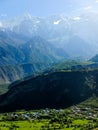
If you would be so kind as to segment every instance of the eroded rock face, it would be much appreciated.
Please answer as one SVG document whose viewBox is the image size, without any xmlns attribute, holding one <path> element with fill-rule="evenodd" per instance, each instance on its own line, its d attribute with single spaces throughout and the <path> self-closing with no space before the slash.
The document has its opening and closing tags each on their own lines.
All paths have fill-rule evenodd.
<svg viewBox="0 0 98 130">
<path fill-rule="evenodd" d="M 23 44 L 21 42 L 20 44 L 15 46 L 14 43 L 15 42 L 20 40 L 16 37 L 16 39 L 11 40 L 9 37 L 5 36 L 5 38 L 0 37 L 0 84 L 9 83 L 13 82 L 14 81 L 30 75 L 32 74 L 33 75 L 38 72 L 40 72 L 44 70 L 50 66 L 52 66 L 50 65 L 59 61 L 61 61 L 67 58 L 68 58 L 68 56 L 65 51 L 61 50 L 63 49 L 58 49 L 53 46 L 46 40 L 38 36 L 34 37 L 27 42 Z"/>
</svg>

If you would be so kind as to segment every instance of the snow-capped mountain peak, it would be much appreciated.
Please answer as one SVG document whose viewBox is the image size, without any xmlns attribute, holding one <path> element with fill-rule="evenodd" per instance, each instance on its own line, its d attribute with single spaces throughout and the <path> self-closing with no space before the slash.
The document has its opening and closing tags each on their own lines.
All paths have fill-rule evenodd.
<svg viewBox="0 0 98 130">
<path fill-rule="evenodd" d="M 54 21 L 54 24 L 57 25 L 62 21 L 60 20 L 56 21 Z"/>
</svg>

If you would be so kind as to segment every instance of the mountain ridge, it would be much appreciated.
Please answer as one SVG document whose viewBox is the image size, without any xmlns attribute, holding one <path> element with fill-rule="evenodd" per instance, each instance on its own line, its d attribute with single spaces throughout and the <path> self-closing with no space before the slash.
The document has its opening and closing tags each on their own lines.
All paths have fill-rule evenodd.
<svg viewBox="0 0 98 130">
<path fill-rule="evenodd" d="M 9 91 L 5 94 L 0 96 L 0 110 L 11 111 L 19 109 L 35 109 L 48 108 L 46 107 L 53 108 L 65 108 L 74 104 L 76 104 L 90 97 L 94 94 L 97 96 L 98 96 L 98 88 L 97 84 L 98 70 L 94 70 L 92 71 L 81 71 L 59 72 L 55 72 L 48 74 L 41 75 L 33 78 L 31 78 L 16 84 L 17 85 L 13 84 L 13 86 L 11 86 Z"/>
<path fill-rule="evenodd" d="M 10 27 L 11 27 L 11 33 L 12 32 L 13 32 L 19 35 L 22 35 L 29 38 L 29 39 L 35 36 L 39 36 L 50 42 L 57 47 L 59 47 L 66 50 L 65 51 L 65 52 L 68 51 L 66 47 L 68 45 L 72 47 L 70 48 L 74 48 L 74 45 L 70 45 L 70 40 L 71 38 L 76 36 L 81 39 L 80 44 L 80 46 L 82 46 L 82 44 L 81 42 L 83 42 L 84 46 L 87 50 L 87 53 L 84 54 L 87 60 L 87 58 L 90 58 L 94 56 L 94 55 L 98 53 L 98 47 L 97 43 L 98 39 L 96 35 L 97 33 L 96 27 L 98 22 L 95 22 L 94 24 L 93 20 L 94 18 L 88 14 L 84 15 L 86 14 L 83 15 L 79 14 L 81 15 L 73 16 L 69 16 L 69 17 L 65 15 L 58 15 L 50 16 L 46 18 L 33 17 L 30 15 L 20 17 L 19 21 L 18 18 L 15 18 L 15 20 L 9 21 L 5 21 L 4 24 L 6 30 L 10 30 Z M 96 20 L 97 21 L 98 21 L 97 17 L 96 19 L 97 13 L 91 12 L 93 13 Z M 77 49 L 74 49 L 76 52 L 75 56 L 78 57 L 78 54 Z M 71 51 L 69 46 L 69 52 L 66 53 L 70 53 L 72 57 Z M 81 51 L 81 47 L 79 49 L 82 55 L 83 47 L 82 50 Z M 89 48 L 88 50 L 87 47 L 86 47 L 87 45 Z M 93 30 L 93 34 L 92 32 L 91 30 Z M 73 41 L 74 43 L 77 41 Z M 11 26 L 14 25 L 13 26 L 12 28 Z M 86 44 L 86 46 L 85 46 L 85 42 Z M 91 51 L 89 51 L 90 48 Z M 93 24 L 93 29 L 92 27 Z M 2 26 L 1 29 L 2 31 Z M 93 41 L 93 45 L 92 43 Z M 9 25 L 6 25 L 7 24 Z"/>
</svg>

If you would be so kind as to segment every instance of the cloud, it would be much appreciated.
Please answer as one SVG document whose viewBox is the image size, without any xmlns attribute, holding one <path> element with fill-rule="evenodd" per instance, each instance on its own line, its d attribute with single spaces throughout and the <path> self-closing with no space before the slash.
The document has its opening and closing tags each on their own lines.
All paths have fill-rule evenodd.
<svg viewBox="0 0 98 130">
<path fill-rule="evenodd" d="M 85 9 L 83 10 L 91 10 L 92 8 L 92 6 L 88 6 L 83 8 Z"/>
<path fill-rule="evenodd" d="M 98 3 L 98 0 L 94 1 L 97 3 Z"/>
</svg>

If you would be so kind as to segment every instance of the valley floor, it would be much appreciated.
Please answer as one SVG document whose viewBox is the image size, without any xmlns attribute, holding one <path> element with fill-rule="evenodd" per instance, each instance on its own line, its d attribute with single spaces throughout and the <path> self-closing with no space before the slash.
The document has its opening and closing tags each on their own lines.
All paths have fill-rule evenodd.
<svg viewBox="0 0 98 130">
<path fill-rule="evenodd" d="M 73 106 L 67 109 L 49 109 L 47 108 L 43 110 L 39 110 L 25 111 L 20 111 L 0 114 L 0 130 L 60 130 L 58 129 L 63 130 L 98 130 L 98 106 L 97 101 L 98 103 L 98 98 L 94 97 L 93 97 L 84 102 L 77 105 L 73 105 Z"/>
</svg>

